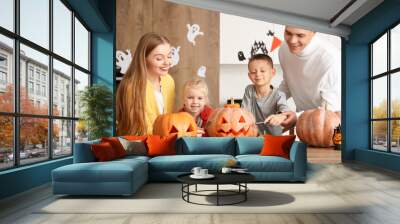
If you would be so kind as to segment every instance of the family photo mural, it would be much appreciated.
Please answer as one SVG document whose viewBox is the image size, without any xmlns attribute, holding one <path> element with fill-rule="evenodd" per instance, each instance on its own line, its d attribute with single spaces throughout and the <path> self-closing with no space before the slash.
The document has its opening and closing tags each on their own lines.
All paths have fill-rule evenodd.
<svg viewBox="0 0 400 224">
<path fill-rule="evenodd" d="M 118 135 L 157 135 L 161 137 L 177 136 L 230 137 L 271 135 L 276 136 L 295 135 L 309 146 L 320 147 L 331 147 L 341 144 L 340 115 L 341 107 L 340 50 L 313 31 L 293 26 L 283 26 L 280 33 L 269 27 L 259 27 L 264 37 L 250 40 L 246 43 L 248 48 L 232 49 L 237 61 L 246 66 L 246 72 L 241 75 L 247 80 L 239 86 L 232 85 L 228 87 L 242 93 L 239 102 L 220 103 L 220 93 L 225 91 L 220 82 L 220 39 L 220 13 L 176 4 L 160 0 L 117 0 L 117 43 L 116 62 L 118 74 L 116 108 Z M 288 102 L 289 98 L 295 103 L 295 109 Z M 277 79 L 282 80 L 277 84 L 272 81 Z M 278 58 L 271 56 L 277 54 Z"/>
</svg>

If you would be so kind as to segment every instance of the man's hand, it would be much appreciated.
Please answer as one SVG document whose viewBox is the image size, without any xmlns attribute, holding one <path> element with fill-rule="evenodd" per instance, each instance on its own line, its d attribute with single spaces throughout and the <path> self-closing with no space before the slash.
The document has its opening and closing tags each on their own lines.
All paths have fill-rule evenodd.
<svg viewBox="0 0 400 224">
<path fill-rule="evenodd" d="M 286 118 L 280 125 L 284 127 L 283 133 L 290 129 L 294 127 L 295 127 L 297 120 L 296 113 L 295 113 L 291 111 L 286 111 L 288 112 L 282 112 L 281 114 L 286 116 Z"/>
</svg>

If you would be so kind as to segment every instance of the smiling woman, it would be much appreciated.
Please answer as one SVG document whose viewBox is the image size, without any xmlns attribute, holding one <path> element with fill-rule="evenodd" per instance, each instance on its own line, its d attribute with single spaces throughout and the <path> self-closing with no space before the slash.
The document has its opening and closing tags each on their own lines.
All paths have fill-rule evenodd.
<svg viewBox="0 0 400 224">
<path fill-rule="evenodd" d="M 117 92 L 116 106 L 117 114 L 117 131 L 118 135 L 142 135 L 152 133 L 152 129 L 154 121 L 158 115 L 172 112 L 174 106 L 175 88 L 174 80 L 168 73 L 171 64 L 170 51 L 171 47 L 168 39 L 164 36 L 154 33 L 147 33 L 141 37 L 138 44 L 131 64 L 119 86 Z"/>
</svg>

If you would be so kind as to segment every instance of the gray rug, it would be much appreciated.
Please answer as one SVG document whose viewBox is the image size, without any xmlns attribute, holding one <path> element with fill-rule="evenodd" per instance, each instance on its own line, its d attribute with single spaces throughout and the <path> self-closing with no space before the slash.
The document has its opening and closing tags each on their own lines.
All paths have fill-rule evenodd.
<svg viewBox="0 0 400 224">
<path fill-rule="evenodd" d="M 290 183 L 286 184 L 278 183 L 267 184 L 263 183 L 257 184 L 249 184 L 248 201 L 236 205 L 218 206 L 208 206 L 191 204 L 182 200 L 181 195 L 181 185 L 177 183 L 150 183 L 141 188 L 141 190 L 131 197 L 76 197 L 66 196 L 60 197 L 39 209 L 36 213 L 55 213 L 92 214 L 147 213 L 360 213 L 360 209 L 356 205 L 344 200 L 320 186 L 315 184 L 294 184 Z M 215 197 L 211 196 L 203 197 L 195 197 L 190 198 L 195 202 L 211 204 L 216 202 Z M 208 185 L 199 186 L 199 190 L 211 190 L 216 186 Z M 238 199 L 234 197 L 224 197 L 222 202 L 228 203 Z M 226 189 L 233 188 L 233 186 L 224 188 Z"/>
</svg>

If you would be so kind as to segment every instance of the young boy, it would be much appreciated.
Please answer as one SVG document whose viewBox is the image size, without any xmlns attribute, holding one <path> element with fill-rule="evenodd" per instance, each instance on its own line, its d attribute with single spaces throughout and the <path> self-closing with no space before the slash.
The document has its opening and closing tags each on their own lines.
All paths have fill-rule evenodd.
<svg viewBox="0 0 400 224">
<path fill-rule="evenodd" d="M 182 109 L 179 111 L 184 111 L 190 113 L 195 118 L 198 128 L 198 136 L 204 136 L 205 134 L 204 128 L 210 115 L 212 112 L 212 107 L 207 106 L 208 102 L 208 89 L 207 85 L 204 80 L 200 79 L 195 79 L 186 82 L 184 86 L 183 95 L 184 101 L 183 99 L 184 104 Z"/>
<path fill-rule="evenodd" d="M 290 110 L 287 104 L 285 94 L 272 86 L 271 81 L 275 74 L 275 71 L 272 60 L 268 55 L 262 54 L 256 54 L 249 59 L 248 68 L 248 76 L 253 84 L 246 86 L 245 92 L 242 103 L 242 108 L 244 108 L 251 112 L 255 117 L 260 135 L 265 134 L 280 135 L 283 133 L 283 129 L 281 123 L 287 119 L 287 116 L 280 113 L 287 112 L 295 116 L 295 113 Z M 294 127 L 294 124 L 290 125 Z"/>
</svg>

